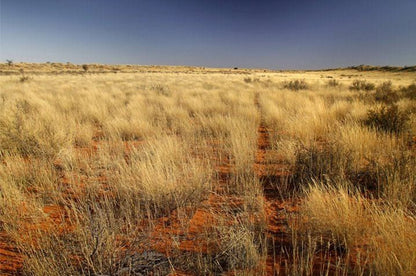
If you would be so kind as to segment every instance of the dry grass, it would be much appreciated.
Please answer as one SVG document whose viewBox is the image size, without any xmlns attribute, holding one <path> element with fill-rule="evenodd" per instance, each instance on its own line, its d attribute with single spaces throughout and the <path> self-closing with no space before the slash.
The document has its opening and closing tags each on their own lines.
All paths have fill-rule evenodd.
<svg viewBox="0 0 416 276">
<path fill-rule="evenodd" d="M 347 274 L 409 275 L 416 269 L 415 242 L 416 163 L 415 156 L 416 120 L 414 94 L 415 73 L 361 72 L 349 70 L 318 72 L 279 72 L 217 69 L 88 65 L 87 71 L 76 65 L 48 64 L 41 68 L 32 64 L 13 64 L 4 68 L 7 74 L 0 77 L 0 228 L 25 259 L 20 273 L 31 275 L 100 275 L 167 273 L 173 271 L 209 275 L 229 272 L 244 275 L 266 274 L 271 261 L 273 267 L 280 265 L 284 274 L 303 275 L 334 273 Z M 393 106 L 398 115 L 405 114 L 407 122 L 398 130 L 385 130 L 382 125 L 366 124 L 380 104 Z M 300 202 L 298 211 L 280 218 L 288 226 L 272 225 L 276 218 L 269 213 L 288 202 Z M 269 145 L 263 150 L 267 155 L 259 157 L 258 126 L 267 127 Z M 270 234 L 290 236 L 289 243 L 276 252 L 269 242 Z M 205 241 L 211 248 L 183 249 L 188 236 Z M 199 225 L 195 216 L 201 212 L 213 217 L 217 223 Z M 283 167 L 289 173 L 285 190 L 277 178 Z M 18 72 L 23 68 L 30 81 L 20 82 Z M 49 75 L 57 70 L 63 74 Z"/>
<path fill-rule="evenodd" d="M 305 217 L 307 222 L 303 231 L 309 232 L 313 236 L 319 236 L 334 241 L 338 246 L 342 246 L 346 255 L 352 255 L 359 254 L 356 265 L 363 267 L 369 273 L 392 275 L 409 275 L 415 271 L 416 245 L 415 240 L 416 234 L 415 221 L 406 209 L 397 208 L 386 203 L 381 205 L 365 198 L 358 192 L 350 189 L 347 185 L 335 185 L 331 186 L 314 184 L 306 189 L 306 197 L 302 206 L 302 213 Z"/>
</svg>

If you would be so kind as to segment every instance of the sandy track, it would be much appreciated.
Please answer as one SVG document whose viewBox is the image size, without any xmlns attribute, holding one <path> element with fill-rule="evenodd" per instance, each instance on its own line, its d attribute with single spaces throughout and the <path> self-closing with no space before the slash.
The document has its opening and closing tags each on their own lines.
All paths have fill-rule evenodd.
<svg viewBox="0 0 416 276">
<path fill-rule="evenodd" d="M 267 226 L 266 232 L 267 250 L 266 266 L 265 271 L 267 275 L 282 275 L 285 271 L 283 265 L 286 263 L 287 259 L 284 253 L 291 247 L 291 236 L 288 225 L 288 214 L 296 212 L 297 208 L 289 201 L 285 201 L 280 195 L 278 189 L 278 185 L 286 180 L 288 176 L 288 169 L 282 160 L 271 162 L 266 157 L 272 153 L 270 137 L 270 131 L 265 124 L 259 100 L 259 94 L 257 93 L 255 99 L 255 104 L 258 110 L 260 119 L 260 123 L 257 130 L 257 146 L 256 161 L 254 165 L 255 172 L 263 188 L 265 207 L 265 211 Z"/>
</svg>

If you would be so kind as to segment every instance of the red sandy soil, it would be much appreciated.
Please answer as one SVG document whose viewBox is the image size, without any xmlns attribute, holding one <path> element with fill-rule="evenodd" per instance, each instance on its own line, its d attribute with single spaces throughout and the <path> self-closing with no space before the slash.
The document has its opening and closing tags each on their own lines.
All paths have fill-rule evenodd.
<svg viewBox="0 0 416 276">
<path fill-rule="evenodd" d="M 23 258 L 12 243 L 8 236 L 4 232 L 0 232 L 0 275 L 15 275 L 16 273 L 21 267 L 23 263 Z"/>
<path fill-rule="evenodd" d="M 74 226 L 67 221 L 68 215 L 64 207 L 57 205 L 47 205 L 42 210 L 45 216 L 33 222 L 30 218 L 26 221 L 24 220 L 18 225 L 20 232 L 26 234 L 19 237 L 21 242 L 31 244 L 36 246 L 39 230 L 43 232 L 50 232 L 56 234 L 72 231 Z M 88 181 L 95 181 L 103 185 L 103 195 L 106 191 L 106 180 L 105 176 L 98 176 L 93 179 L 90 177 L 79 175 L 72 176 L 64 174 L 62 165 L 60 160 L 55 160 L 54 165 L 56 170 L 61 173 L 59 183 L 62 187 L 62 197 L 65 199 L 77 199 L 85 192 L 85 188 Z M 25 258 L 17 249 L 12 240 L 5 231 L 0 231 L 0 275 L 19 275 Z M 85 157 L 90 157 L 96 154 L 100 145 L 102 142 L 94 138 L 89 147 L 74 147 L 78 155 Z M 142 144 L 144 141 L 130 141 L 124 143 L 124 154 L 126 159 L 132 150 Z M 24 216 L 28 211 L 25 206 L 21 206 L 20 210 Z M 36 193 L 36 190 L 30 190 L 29 193 Z M 30 237 L 30 240 L 22 240 L 26 237 Z M 25 162 L 31 162 L 28 158 Z"/>
<path fill-rule="evenodd" d="M 36 247 L 37 245 L 40 232 L 47 232 L 57 234 L 61 234 L 68 231 L 72 231 L 73 226 L 65 222 L 66 212 L 62 206 L 51 205 L 43 207 L 43 213 L 47 215 L 35 221 L 21 221 L 18 226 L 21 233 L 25 233 L 26 234 L 18 237 L 19 242 L 26 243 Z M 6 232 L 2 231 L 0 234 L 0 275 L 18 275 L 24 261 L 24 256 L 17 250 L 12 241 Z M 24 207 L 19 209 L 23 212 L 25 212 Z M 28 240 L 27 237 L 31 237 Z"/>
</svg>

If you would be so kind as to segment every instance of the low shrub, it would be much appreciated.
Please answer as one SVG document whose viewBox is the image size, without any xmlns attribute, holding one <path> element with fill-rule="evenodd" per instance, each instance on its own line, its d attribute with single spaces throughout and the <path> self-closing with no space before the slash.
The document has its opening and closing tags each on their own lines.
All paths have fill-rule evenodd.
<svg viewBox="0 0 416 276">
<path fill-rule="evenodd" d="M 284 82 L 283 84 L 283 88 L 295 91 L 308 89 L 309 87 L 305 80 L 293 80 L 295 81 Z"/>
<path fill-rule="evenodd" d="M 403 95 L 405 97 L 411 99 L 416 99 L 416 83 L 413 83 L 406 87 L 401 87 L 400 91 Z"/>
<path fill-rule="evenodd" d="M 383 82 L 383 83 L 377 87 L 376 92 L 374 96 L 376 101 L 382 102 L 387 104 L 390 103 L 394 103 L 398 101 L 399 100 L 399 96 L 395 90 L 393 89 L 391 81 Z"/>
<path fill-rule="evenodd" d="M 19 80 L 22 84 L 23 83 L 28 81 L 31 79 L 27 76 L 21 76 Z"/>
<path fill-rule="evenodd" d="M 253 78 L 253 79 L 249 77 L 245 78 L 244 77 L 244 81 L 245 83 L 260 82 L 260 79 L 258 78 Z"/>
<path fill-rule="evenodd" d="M 25 75 L 25 73 L 23 69 L 20 69 L 21 77 L 20 76 L 19 81 L 23 83 L 24 82 L 26 82 L 30 80 L 30 77 Z"/>
<path fill-rule="evenodd" d="M 337 80 L 333 79 L 331 79 L 327 81 L 326 85 L 329 87 L 336 87 L 340 86 L 340 84 Z"/>
<path fill-rule="evenodd" d="M 249 77 L 245 78 L 244 77 L 244 82 L 247 83 L 251 83 L 252 81 L 253 80 Z"/>
<path fill-rule="evenodd" d="M 408 114 L 399 110 L 397 105 L 393 105 L 388 106 L 384 105 L 378 108 L 372 109 L 368 111 L 367 115 L 367 119 L 365 119 L 364 124 L 370 127 L 387 132 L 387 133 L 396 134 L 403 132 L 406 128 L 409 120 Z"/>
<path fill-rule="evenodd" d="M 354 80 L 351 86 L 350 85 L 350 90 L 354 90 L 359 91 L 363 90 L 366 91 L 370 91 L 375 89 L 375 85 L 364 80 Z"/>
</svg>

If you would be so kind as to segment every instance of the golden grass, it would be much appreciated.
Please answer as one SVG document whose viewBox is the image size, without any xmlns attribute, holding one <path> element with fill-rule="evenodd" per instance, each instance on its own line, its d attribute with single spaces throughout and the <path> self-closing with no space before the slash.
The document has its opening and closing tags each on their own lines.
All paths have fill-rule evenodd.
<svg viewBox="0 0 416 276">
<path fill-rule="evenodd" d="M 306 218 L 305 231 L 310 232 L 314 235 L 321 235 L 326 239 L 333 239 L 344 246 L 347 254 L 355 254 L 359 251 L 363 259 L 357 264 L 363 266 L 368 265 L 368 271 L 377 274 L 400 275 L 409 275 L 415 271 L 416 245 L 415 241 L 416 233 L 416 222 L 407 211 L 387 203 L 380 205 L 363 197 L 359 192 L 350 189 L 344 185 L 326 186 L 314 183 L 306 191 L 306 196 L 301 211 Z"/>
<path fill-rule="evenodd" d="M 266 259 L 271 259 L 270 224 L 273 220 L 266 211 L 287 201 L 301 202 L 299 211 L 286 218 L 292 249 L 282 248 L 285 274 L 302 275 L 333 273 L 333 266 L 338 273 L 409 275 L 416 269 L 415 225 L 416 175 L 415 147 L 416 103 L 398 90 L 415 82 L 415 73 L 361 72 L 350 70 L 304 72 L 282 72 L 176 67 L 150 67 L 90 65 L 85 73 L 81 66 L 58 64 L 14 64 L 0 67 L 7 75 L 0 76 L 0 214 L 1 229 L 26 259 L 20 273 L 35 275 L 115 274 L 121 271 L 131 275 L 136 268 L 128 267 L 128 263 L 143 261 L 145 251 L 155 252 L 154 232 L 173 242 L 164 244 L 165 263 L 161 273 L 184 270 L 189 273 L 206 275 L 233 271 L 242 274 L 266 274 Z M 397 134 L 366 126 L 368 111 L 380 105 L 375 91 L 356 91 L 348 89 L 355 79 L 363 79 L 378 86 L 390 80 L 399 97 L 396 103 L 400 111 L 409 115 L 406 129 Z M 214 246 L 212 251 L 183 252 L 180 244 L 193 226 L 190 220 L 198 209 L 215 216 L 217 223 L 198 233 Z M 259 158 L 258 129 L 260 125 L 267 128 L 270 146 L 263 151 L 272 154 Z M 280 182 L 270 176 L 280 174 L 283 166 L 288 170 L 288 189 L 279 188 Z M 262 179 L 267 179 L 282 197 L 265 195 Z M 255 166 L 270 166 L 271 175 L 260 175 Z M 21 83 L 16 72 L 23 68 L 30 79 Z M 296 80 L 304 80 L 305 89 L 291 89 Z M 319 252 L 324 252 L 324 262 L 318 263 Z M 184 256 L 191 258 L 195 263 L 185 263 Z M 282 265 L 276 257 L 273 266 Z M 339 254 L 335 262 L 330 254 Z M 151 273 L 143 268 L 142 273 Z"/>
</svg>

